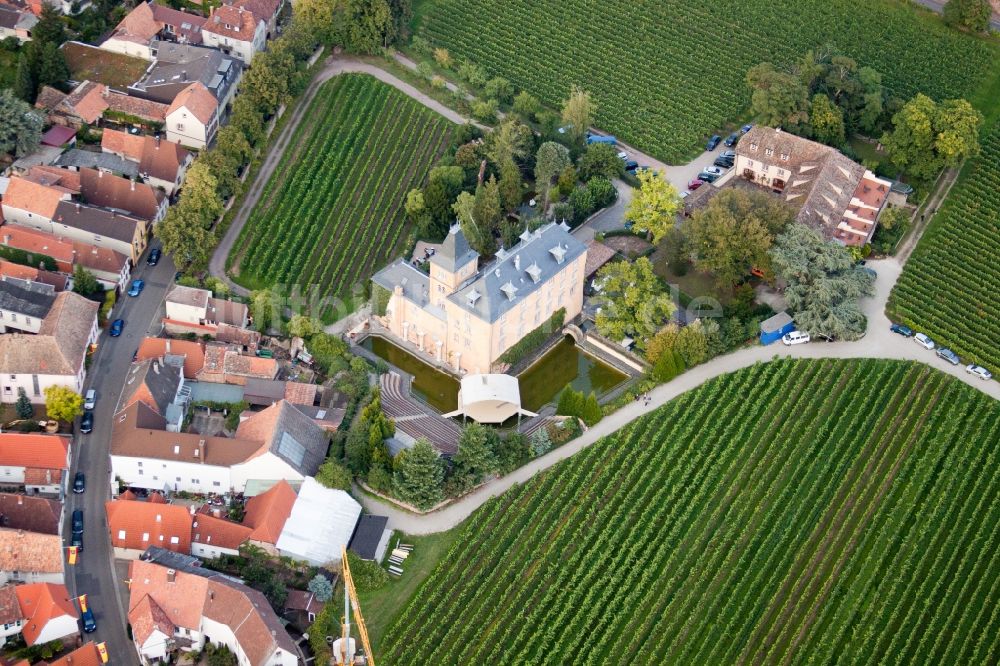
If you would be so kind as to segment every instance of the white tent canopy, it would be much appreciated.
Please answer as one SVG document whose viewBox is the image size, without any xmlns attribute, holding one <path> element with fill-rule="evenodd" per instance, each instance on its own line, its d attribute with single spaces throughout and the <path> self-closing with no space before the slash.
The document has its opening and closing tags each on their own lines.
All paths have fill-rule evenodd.
<svg viewBox="0 0 1000 666">
<path fill-rule="evenodd" d="M 276 545 L 280 554 L 318 566 L 331 562 L 340 562 L 341 548 L 347 546 L 363 509 L 346 491 L 324 487 L 311 477 L 306 477 L 303 482 L 290 514 L 283 528 Z"/>
<path fill-rule="evenodd" d="M 458 409 L 445 415 L 446 417 L 465 416 L 481 423 L 501 423 L 518 414 L 531 417 L 537 414 L 521 408 L 518 379 L 507 374 L 477 374 L 465 376 L 461 381 L 461 386 L 458 397 Z"/>
</svg>

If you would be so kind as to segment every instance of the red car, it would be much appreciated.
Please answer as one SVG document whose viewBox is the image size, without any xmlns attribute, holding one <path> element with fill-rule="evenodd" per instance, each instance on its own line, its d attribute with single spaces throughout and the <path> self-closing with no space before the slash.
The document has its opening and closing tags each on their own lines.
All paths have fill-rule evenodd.
<svg viewBox="0 0 1000 666">
<path fill-rule="evenodd" d="M 687 186 L 690 191 L 694 191 L 703 185 L 705 182 L 697 178 L 690 181 Z"/>
</svg>

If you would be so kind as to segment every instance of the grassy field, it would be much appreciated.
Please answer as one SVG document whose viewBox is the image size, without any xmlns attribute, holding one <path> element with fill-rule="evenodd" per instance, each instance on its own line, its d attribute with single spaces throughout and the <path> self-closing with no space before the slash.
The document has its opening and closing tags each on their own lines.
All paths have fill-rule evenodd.
<svg viewBox="0 0 1000 666">
<path fill-rule="evenodd" d="M 1000 122 L 984 137 L 982 155 L 970 164 L 927 230 L 909 260 L 890 298 L 889 311 L 891 315 L 927 333 L 941 345 L 949 347 L 965 360 L 987 366 L 994 374 L 1000 374 L 1000 269 L 996 261 L 1000 244 Z"/>
<path fill-rule="evenodd" d="M 712 381 L 486 504 L 465 523 L 452 547 L 394 623 L 382 643 L 382 660 L 394 664 L 562 664 L 905 663 L 948 664 L 995 663 L 1000 655 L 1000 556 L 997 546 L 1000 494 L 995 445 L 1000 439 L 1000 403 L 924 365 L 890 361 L 785 360 L 759 365 Z"/>
<path fill-rule="evenodd" d="M 324 296 L 343 296 L 399 251 L 407 230 L 403 210 L 406 192 L 423 180 L 430 165 L 443 152 L 454 125 L 398 91 L 366 75 L 347 74 L 324 83 L 311 104 L 234 247 L 240 265 L 237 281 L 250 288 L 278 285 L 316 285 Z"/>
<path fill-rule="evenodd" d="M 996 45 L 946 28 L 937 17 L 898 0 L 801 0 L 793 3 L 762 0 L 662 0 L 658 2 L 571 0 L 511 0 L 501 3 L 484 0 L 423 0 L 416 5 L 418 34 L 458 57 L 476 62 L 492 76 L 503 76 L 556 107 L 576 83 L 593 93 L 598 105 L 596 125 L 672 164 L 684 161 L 698 151 L 705 137 L 741 116 L 750 99 L 744 80 L 747 69 L 765 59 L 785 66 L 810 49 L 830 41 L 861 64 L 877 69 L 892 92 L 906 98 L 920 90 L 934 97 L 974 97 L 985 86 L 999 58 Z"/>
<path fill-rule="evenodd" d="M 90 80 L 123 89 L 139 80 L 145 72 L 150 63 L 142 59 L 104 50 L 97 47 L 77 42 L 67 42 L 62 47 L 72 79 L 79 81 Z"/>
</svg>

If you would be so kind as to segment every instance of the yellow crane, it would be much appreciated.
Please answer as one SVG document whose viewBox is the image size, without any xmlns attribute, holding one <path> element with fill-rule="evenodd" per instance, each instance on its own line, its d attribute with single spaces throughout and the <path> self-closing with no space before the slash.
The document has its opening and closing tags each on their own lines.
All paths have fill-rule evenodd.
<svg viewBox="0 0 1000 666">
<path fill-rule="evenodd" d="M 344 600 L 344 613 L 341 640 L 334 642 L 332 662 L 339 666 L 351 666 L 353 659 L 352 639 L 350 633 L 350 618 L 352 606 L 358 630 L 363 644 L 367 666 L 375 666 L 375 662 L 364 620 L 350 570 L 346 548 L 342 546 L 342 560 L 343 580 L 345 589 Z"/>
</svg>

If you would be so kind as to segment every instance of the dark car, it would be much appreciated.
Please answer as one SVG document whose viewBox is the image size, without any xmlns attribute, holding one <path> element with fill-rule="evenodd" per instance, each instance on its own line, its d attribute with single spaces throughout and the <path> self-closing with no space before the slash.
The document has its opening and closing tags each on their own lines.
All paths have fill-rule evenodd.
<svg viewBox="0 0 1000 666">
<path fill-rule="evenodd" d="M 697 179 L 707 183 L 714 183 L 720 176 L 714 173 L 703 171 L 697 175 Z"/>
<path fill-rule="evenodd" d="M 751 128 L 752 130 L 753 125 L 751 124 L 746 124 L 741 127 L 741 134 L 745 134 L 750 131 Z"/>
<path fill-rule="evenodd" d="M 687 183 L 688 189 L 692 191 L 696 190 L 700 187 L 706 182 L 698 179 L 693 179 Z"/>
<path fill-rule="evenodd" d="M 88 608 L 82 612 L 81 617 L 84 633 L 93 633 L 97 628 L 96 621 L 92 609 Z"/>
<path fill-rule="evenodd" d="M 85 475 L 83 471 L 78 471 L 74 477 L 73 488 L 73 492 L 77 494 L 83 493 L 85 490 Z"/>
<path fill-rule="evenodd" d="M 739 140 L 740 136 L 738 133 L 731 133 L 727 138 L 724 145 L 728 147 L 734 147 Z"/>
<path fill-rule="evenodd" d="M 80 432 L 86 434 L 92 432 L 94 423 L 94 413 L 90 410 L 86 410 L 81 418 L 80 427 Z"/>
<path fill-rule="evenodd" d="M 83 550 L 83 532 L 78 533 L 74 532 L 71 537 L 70 546 L 78 548 L 79 552 Z"/>
<path fill-rule="evenodd" d="M 718 146 L 722 139 L 720 135 L 713 135 L 707 142 L 706 151 L 712 151 Z"/>
<path fill-rule="evenodd" d="M 719 158 L 720 157 L 728 159 L 735 161 L 736 155 L 734 150 L 726 150 L 719 154 Z"/>
<path fill-rule="evenodd" d="M 912 329 L 907 326 L 900 324 L 895 324 L 895 323 L 891 325 L 890 330 L 891 332 L 899 334 L 905 337 L 913 337 L 914 333 Z"/>
<path fill-rule="evenodd" d="M 161 257 L 161 250 L 158 248 L 153 248 L 150 253 L 147 259 L 147 265 L 153 266 L 157 265 Z"/>
<path fill-rule="evenodd" d="M 719 167 L 728 169 L 734 167 L 734 160 L 726 157 L 721 156 L 714 159 L 713 165 Z"/>
<path fill-rule="evenodd" d="M 116 337 L 120 336 L 123 330 L 125 324 L 124 320 L 119 318 L 113 321 L 109 333 L 111 337 Z"/>
<path fill-rule="evenodd" d="M 75 534 L 82 534 L 84 529 L 83 512 L 81 509 L 75 509 L 72 514 L 72 532 Z"/>
<path fill-rule="evenodd" d="M 633 160 L 627 160 L 624 167 L 626 171 L 635 171 L 639 166 L 637 161 Z"/>
</svg>

